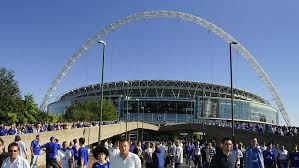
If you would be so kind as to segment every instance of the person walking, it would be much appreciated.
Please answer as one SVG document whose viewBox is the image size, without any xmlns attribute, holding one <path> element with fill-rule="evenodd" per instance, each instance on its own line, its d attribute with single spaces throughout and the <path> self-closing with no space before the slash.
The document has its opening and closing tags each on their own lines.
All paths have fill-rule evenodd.
<svg viewBox="0 0 299 168">
<path fill-rule="evenodd" d="M 289 167 L 292 168 L 299 168 L 299 155 L 298 146 L 296 145 L 291 146 L 293 147 L 293 151 L 289 153 Z"/>
<path fill-rule="evenodd" d="M 237 157 L 232 150 L 232 142 L 230 138 L 224 138 L 221 142 L 222 143 L 222 147 L 221 150 L 216 153 L 213 157 L 210 164 L 210 168 L 237 168 Z"/>
<path fill-rule="evenodd" d="M 277 162 L 279 168 L 287 168 L 288 166 L 288 152 L 285 148 L 284 145 L 281 145 L 281 149 L 279 153 L 278 154 L 278 159 L 277 157 L 278 162 L 277 160 L 278 164 Z"/>
<path fill-rule="evenodd" d="M 240 142 L 238 146 L 238 148 L 242 153 L 242 157 L 240 157 L 240 168 L 244 168 L 244 157 L 246 149 L 244 147 L 242 142 Z"/>
<path fill-rule="evenodd" d="M 152 156 L 154 157 L 152 157 L 153 159 L 153 167 L 156 168 L 164 168 L 165 158 L 165 151 L 162 149 L 161 148 L 159 144 L 158 143 L 155 147 L 155 150 Z"/>
<path fill-rule="evenodd" d="M 9 155 L 6 151 L 5 153 L 5 148 L 3 139 L 0 137 L 0 168 L 4 160 L 8 157 L 9 157 Z"/>
<path fill-rule="evenodd" d="M 98 160 L 97 161 L 93 163 L 92 168 L 110 168 L 110 163 L 111 162 L 107 161 L 108 155 L 109 157 L 109 152 L 107 148 L 102 146 L 99 146 L 95 148 L 92 152 L 94 158 Z"/>
<path fill-rule="evenodd" d="M 252 138 L 250 144 L 250 146 L 246 149 L 244 157 L 244 168 L 265 168 L 264 165 L 264 161 L 263 156 L 261 151 L 258 147 L 258 143 L 256 138 Z"/>
<path fill-rule="evenodd" d="M 97 160 L 94 164 L 93 162 L 92 168 L 109 168 L 110 166 L 110 162 L 108 161 L 107 160 L 108 155 L 109 157 L 109 152 L 107 148 L 103 147 L 96 147 L 92 152 L 95 159 L 97 159 Z"/>
<path fill-rule="evenodd" d="M 54 142 L 55 138 L 56 137 L 50 137 L 50 142 L 47 143 L 41 146 L 41 149 L 44 149 L 46 152 L 46 168 L 51 168 L 49 167 L 58 168 L 58 165 L 56 157 L 58 149 L 58 147 L 57 143 Z"/>
<path fill-rule="evenodd" d="M 196 168 L 200 168 L 201 166 L 201 147 L 199 141 L 196 141 L 193 152 L 193 160 L 195 167 Z"/>
<path fill-rule="evenodd" d="M 147 147 L 145 151 L 144 152 L 144 156 L 145 164 L 146 168 L 152 168 L 153 166 L 153 161 L 152 156 L 154 151 L 153 148 L 153 144 L 149 142 L 147 143 Z"/>
<path fill-rule="evenodd" d="M 193 154 L 194 147 L 192 143 L 191 142 L 187 142 L 185 147 L 186 159 L 186 165 L 187 163 L 188 167 L 191 167 L 192 154 Z"/>
<path fill-rule="evenodd" d="M 175 168 L 181 168 L 183 161 L 183 148 L 179 140 L 176 140 L 175 143 L 176 148 L 175 157 L 174 156 L 175 160 L 174 164 Z"/>
<path fill-rule="evenodd" d="M 88 151 L 87 147 L 84 146 L 85 142 L 85 138 L 81 137 L 79 140 L 79 147 L 80 145 L 78 152 L 78 161 L 77 166 L 80 168 L 87 168 L 88 162 Z"/>
<path fill-rule="evenodd" d="M 120 147 L 120 153 L 116 155 L 117 156 L 111 158 L 111 161 L 110 168 L 141 168 L 141 162 L 140 158 L 136 154 L 129 152 L 129 142 L 127 139 L 123 139 L 119 141 Z"/>
<path fill-rule="evenodd" d="M 112 147 L 109 151 L 109 159 L 110 159 L 120 153 L 119 146 L 119 142 L 117 139 L 114 143 L 113 149 Z"/>
<path fill-rule="evenodd" d="M 71 152 L 73 166 L 75 167 L 74 156 L 74 152 L 72 148 L 73 148 L 73 143 L 71 140 L 67 149 Z"/>
<path fill-rule="evenodd" d="M 201 148 L 202 160 L 202 164 L 203 168 L 209 168 L 211 158 L 210 157 L 208 147 L 208 143 L 204 143 L 206 144 Z"/>
<path fill-rule="evenodd" d="M 240 168 L 241 166 L 241 158 L 243 158 L 243 154 L 241 150 L 239 148 L 239 144 L 234 144 L 233 150 L 232 150 L 235 155 L 236 155 L 237 159 L 237 168 Z"/>
<path fill-rule="evenodd" d="M 140 160 L 141 160 L 141 164 L 143 164 L 143 151 L 141 146 L 141 142 L 139 140 L 137 143 L 137 146 L 134 148 L 133 153 L 139 156 Z"/>
<path fill-rule="evenodd" d="M 31 168 L 37 168 L 37 164 L 40 153 L 40 144 L 39 139 L 40 141 L 40 136 L 38 135 L 36 135 L 36 139 L 31 142 L 31 148 L 30 146 L 31 152 Z"/>
<path fill-rule="evenodd" d="M 208 144 L 208 150 L 209 158 L 209 162 L 210 164 L 211 160 L 216 153 L 216 151 L 219 151 L 220 153 L 222 149 L 222 143 L 221 144 L 221 145 L 219 145 L 217 149 L 217 150 L 216 149 L 212 144 L 211 142 L 209 143 Z M 219 146 L 220 146 L 221 146 L 220 148 Z"/>
<path fill-rule="evenodd" d="M 19 156 L 19 147 L 17 143 L 16 142 L 12 142 L 14 143 L 9 144 L 8 148 L 9 156 L 3 162 L 1 166 L 1 168 L 30 168 L 29 162 L 24 158 Z"/>
<path fill-rule="evenodd" d="M 263 155 L 265 168 L 275 168 L 277 167 L 276 163 L 276 159 L 275 154 L 272 148 L 272 143 L 268 143 L 267 146 L 266 150 L 264 152 L 263 150 Z"/>
<path fill-rule="evenodd" d="M 58 150 L 58 152 L 57 157 L 60 162 L 58 162 L 59 167 L 64 168 L 72 168 L 73 166 L 72 158 L 72 154 L 70 150 L 68 149 L 68 145 L 66 141 L 65 140 L 62 144 L 62 148 Z"/>
<path fill-rule="evenodd" d="M 73 139 L 73 144 L 72 149 L 74 154 L 73 158 L 74 156 L 74 163 L 76 167 L 78 160 L 78 152 L 77 139 Z"/>
<path fill-rule="evenodd" d="M 15 141 L 19 146 L 19 156 L 24 158 L 27 159 L 27 148 L 24 142 L 20 140 L 22 139 L 21 138 L 20 135 L 16 135 L 15 137 Z"/>
</svg>

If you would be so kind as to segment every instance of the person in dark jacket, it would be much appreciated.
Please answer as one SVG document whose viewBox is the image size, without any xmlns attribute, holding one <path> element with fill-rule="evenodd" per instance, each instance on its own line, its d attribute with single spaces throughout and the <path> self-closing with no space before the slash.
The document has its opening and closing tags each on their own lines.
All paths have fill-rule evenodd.
<svg viewBox="0 0 299 168">
<path fill-rule="evenodd" d="M 160 145 L 156 145 L 155 148 L 155 150 L 152 156 L 154 165 L 154 168 L 164 168 L 165 157 L 165 153 L 164 150 L 161 150 Z"/>
<path fill-rule="evenodd" d="M 0 168 L 4 160 L 8 157 L 9 157 L 9 154 L 6 152 L 5 152 L 4 148 L 5 150 L 4 142 L 0 137 Z"/>
<path fill-rule="evenodd" d="M 138 140 L 137 145 L 133 150 L 133 153 L 139 156 L 140 160 L 141 160 L 141 164 L 143 164 L 143 151 L 141 146 L 141 142 L 139 141 Z"/>
<path fill-rule="evenodd" d="M 263 151 L 262 155 L 263 153 L 264 162 L 264 166 L 267 168 L 275 168 L 277 167 L 276 163 L 276 159 L 275 154 L 272 148 L 272 143 L 268 143 L 267 145 L 267 149 L 264 151 Z"/>
<path fill-rule="evenodd" d="M 236 168 L 237 166 L 237 157 L 232 151 L 232 142 L 230 138 L 225 138 L 221 141 L 222 143 L 222 150 L 218 152 L 214 155 L 210 164 L 210 168 Z"/>
<path fill-rule="evenodd" d="M 208 143 L 205 143 L 204 147 L 201 149 L 202 158 L 202 162 L 203 168 L 208 168 L 210 163 L 210 159 L 211 161 L 208 148 Z"/>
</svg>

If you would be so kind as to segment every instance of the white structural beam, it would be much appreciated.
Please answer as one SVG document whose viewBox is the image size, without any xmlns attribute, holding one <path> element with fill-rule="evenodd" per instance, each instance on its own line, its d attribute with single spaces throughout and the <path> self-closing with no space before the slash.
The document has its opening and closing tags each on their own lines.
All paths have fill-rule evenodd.
<svg viewBox="0 0 299 168">
<path fill-rule="evenodd" d="M 71 67 L 90 47 L 98 41 L 102 39 L 107 34 L 125 25 L 142 19 L 161 18 L 172 18 L 181 20 L 191 22 L 205 28 L 210 31 L 214 33 L 228 43 L 235 42 L 239 43 L 233 46 L 250 64 L 255 71 L 261 78 L 264 83 L 268 89 L 271 95 L 275 101 L 279 111 L 281 114 L 286 124 L 290 126 L 290 121 L 286 110 L 281 98 L 278 93 L 273 83 L 267 74 L 262 68 L 251 54 L 239 42 L 219 27 L 208 21 L 198 16 L 195 16 L 191 14 L 174 11 L 168 11 L 163 10 L 159 11 L 148 11 L 128 16 L 113 23 L 107 26 L 89 39 L 71 56 L 58 74 L 52 82 L 48 89 L 46 94 L 43 99 L 40 109 L 46 110 L 48 104 L 53 92 L 55 91 L 57 87 L 64 78 Z"/>
</svg>

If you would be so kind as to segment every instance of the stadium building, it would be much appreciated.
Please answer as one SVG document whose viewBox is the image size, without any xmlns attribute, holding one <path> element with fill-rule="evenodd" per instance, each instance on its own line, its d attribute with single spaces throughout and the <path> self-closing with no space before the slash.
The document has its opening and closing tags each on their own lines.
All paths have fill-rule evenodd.
<svg viewBox="0 0 299 168">
<path fill-rule="evenodd" d="M 206 83 L 187 81 L 163 80 L 135 80 L 133 81 L 122 81 L 107 83 L 104 84 L 104 97 L 113 101 L 117 108 L 119 116 L 121 120 L 126 120 L 126 113 L 129 121 L 133 121 L 138 119 L 138 113 L 140 122 L 144 119 L 147 122 L 196 122 L 200 120 L 210 119 L 215 120 L 231 120 L 230 87 Z M 257 122 L 264 122 L 274 124 L 279 124 L 278 110 L 272 107 L 268 101 L 261 97 L 253 93 L 239 89 L 234 89 L 234 120 Z M 101 93 L 101 84 L 96 84 L 78 88 L 70 91 L 59 97 L 57 101 L 48 105 L 48 111 L 63 114 L 66 108 L 76 101 L 81 101 L 95 99 L 100 99 Z"/>
</svg>

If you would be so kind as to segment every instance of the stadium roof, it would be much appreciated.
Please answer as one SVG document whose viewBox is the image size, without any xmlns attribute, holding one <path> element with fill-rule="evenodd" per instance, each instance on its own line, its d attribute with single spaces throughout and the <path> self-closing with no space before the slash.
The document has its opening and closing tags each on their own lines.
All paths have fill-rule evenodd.
<svg viewBox="0 0 299 168">
<path fill-rule="evenodd" d="M 117 82 L 104 83 L 104 96 L 116 97 L 121 95 L 133 97 L 164 97 L 183 98 L 200 96 L 222 98 L 230 98 L 231 93 L 229 92 L 231 91 L 230 87 L 215 84 L 205 83 L 190 81 L 168 80 L 132 80 L 130 81 L 115 81 Z M 101 84 L 94 84 L 74 89 L 63 94 L 57 100 L 66 100 L 80 97 L 95 96 L 100 96 Z M 233 88 L 234 95 L 234 99 L 259 102 L 260 103 L 269 105 L 269 102 L 263 98 L 251 92 L 246 91 L 241 89 L 237 89 Z"/>
</svg>

